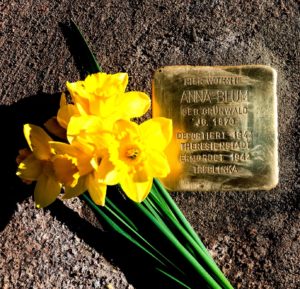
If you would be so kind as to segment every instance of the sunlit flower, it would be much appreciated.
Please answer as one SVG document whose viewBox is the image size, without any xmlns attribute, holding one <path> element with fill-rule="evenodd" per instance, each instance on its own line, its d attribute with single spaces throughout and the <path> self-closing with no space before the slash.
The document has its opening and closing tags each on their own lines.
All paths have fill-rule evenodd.
<svg viewBox="0 0 300 289">
<path fill-rule="evenodd" d="M 140 125 L 130 121 L 122 120 L 117 121 L 115 125 L 116 134 L 120 144 L 119 149 L 119 159 L 122 163 L 122 170 L 120 174 L 120 185 L 129 198 L 136 202 L 140 202 L 144 200 L 150 191 L 154 177 L 163 178 L 167 176 L 170 170 L 170 168 L 166 157 L 163 151 L 166 147 L 171 139 L 172 133 L 172 123 L 170 119 L 162 118 L 155 118 L 144 122 Z"/>
<path fill-rule="evenodd" d="M 26 124 L 24 127 L 24 134 L 31 151 L 25 155 L 22 151 L 19 157 L 20 162 L 18 167 L 17 174 L 20 178 L 27 182 L 33 181 L 37 181 L 34 192 L 34 197 L 37 207 L 44 207 L 52 203 L 60 193 L 62 184 L 65 184 L 71 186 L 76 184 L 79 176 L 76 166 L 76 160 L 73 158 L 62 156 L 52 156 L 51 149 L 49 144 L 52 140 L 42 128 L 34 125 Z"/>
<path fill-rule="evenodd" d="M 94 115 L 103 119 L 106 123 L 107 128 L 111 127 L 114 122 L 119 119 L 130 119 L 135 117 L 139 117 L 146 113 L 150 106 L 150 98 L 145 93 L 136 91 L 128 92 L 125 91 L 128 83 L 128 73 L 122 73 L 110 74 L 102 73 L 96 73 L 86 77 L 85 81 L 78 81 L 73 83 L 67 82 L 67 88 L 71 96 L 72 105 L 67 103 L 63 94 L 57 118 L 59 123 L 66 128 L 72 115 Z"/>
<path fill-rule="evenodd" d="M 104 129 L 102 121 L 98 117 L 92 116 L 74 116 L 70 121 L 67 132 L 70 144 L 66 144 L 57 142 L 50 142 L 50 145 L 54 154 L 65 155 L 75 158 L 77 161 L 77 166 L 80 176 L 81 176 L 76 186 L 72 187 L 65 186 L 65 191 L 64 198 L 71 198 L 79 195 L 87 190 L 95 203 L 99 205 L 104 205 L 107 187 L 107 185 L 116 185 L 118 182 L 118 171 L 113 160 L 117 160 L 118 148 L 118 144 L 113 133 Z"/>
<path fill-rule="evenodd" d="M 149 120 L 140 125 L 130 121 L 131 118 L 142 116 L 148 109 L 150 105 L 150 98 L 142 92 L 126 92 L 128 77 L 127 73 L 108 74 L 104 73 L 97 73 L 88 76 L 85 80 L 72 83 L 67 82 L 67 87 L 70 94 L 70 99 L 63 93 L 61 97 L 59 110 L 56 116 L 45 123 L 46 128 L 54 135 L 67 140 L 68 144 L 54 141 L 40 128 L 33 125 L 24 125 L 24 134 L 31 150 L 29 153 L 22 152 L 19 157 L 18 176 L 27 182 L 37 181 L 35 192 L 35 199 L 38 206 L 43 207 L 53 202 L 63 187 L 64 191 L 64 198 L 71 198 L 81 194 L 87 190 L 96 204 L 105 205 L 107 185 L 115 185 L 119 183 L 129 198 L 140 203 L 148 194 L 152 185 L 153 177 L 163 178 L 168 174 L 170 169 L 164 151 L 171 138 L 172 132 L 172 124 L 170 119 L 158 118 Z"/>
</svg>

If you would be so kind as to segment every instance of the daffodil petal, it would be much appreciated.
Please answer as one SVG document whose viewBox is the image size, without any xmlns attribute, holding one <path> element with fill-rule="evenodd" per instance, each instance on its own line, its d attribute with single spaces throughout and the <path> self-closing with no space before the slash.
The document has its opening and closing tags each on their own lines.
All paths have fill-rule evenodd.
<svg viewBox="0 0 300 289">
<path fill-rule="evenodd" d="M 145 182 L 134 182 L 129 176 L 125 176 L 120 183 L 121 186 L 126 195 L 132 200 L 139 203 L 143 201 L 148 195 L 151 189 L 151 187 L 153 182 L 153 178 Z"/>
<path fill-rule="evenodd" d="M 45 131 L 41 128 L 35 125 L 29 124 L 25 124 L 23 129 L 25 137 L 30 148 L 38 160 L 47 160 L 49 159 L 51 154 L 50 151 L 49 141 L 51 141 L 52 140 Z"/>
<path fill-rule="evenodd" d="M 87 91 L 89 94 L 99 98 L 108 98 L 117 93 L 124 92 L 127 85 L 128 79 L 128 77 L 126 73 L 109 74 L 103 73 L 99 72 L 101 73 L 97 73 L 90 75 L 88 75 L 84 81 L 84 86 Z"/>
<path fill-rule="evenodd" d="M 78 81 L 73 83 L 67 82 L 66 84 L 67 88 L 70 93 L 72 100 L 74 103 L 74 108 L 76 108 L 76 112 L 80 115 L 84 115 L 88 114 L 90 105 L 90 101 L 92 97 L 88 92 L 84 83 L 84 81 Z"/>
<path fill-rule="evenodd" d="M 61 186 L 54 177 L 55 176 L 50 176 L 45 174 L 41 174 L 37 181 L 34 192 L 34 198 L 36 205 L 38 208 L 42 208 L 47 206 L 54 202 L 61 190 Z"/>
<path fill-rule="evenodd" d="M 115 148 L 118 146 L 118 142 L 116 141 L 115 136 L 112 132 L 106 131 L 101 131 L 101 130 L 94 133 L 86 134 L 82 134 L 78 136 L 75 140 L 83 144 L 89 144 L 90 146 L 93 145 L 94 149 L 95 150 L 99 151 L 104 149 L 106 150 L 110 150 L 110 148 Z"/>
<path fill-rule="evenodd" d="M 111 91 L 125 92 L 128 82 L 128 74 L 126 73 L 117 73 L 115 74 L 106 74 L 105 77 L 102 88 L 106 90 L 106 91 L 113 90 Z M 103 72 L 102 75 L 103 76 L 104 76 Z"/>
<path fill-rule="evenodd" d="M 172 120 L 167 118 L 159 117 L 155 118 L 153 118 L 146 121 L 141 124 L 139 128 L 140 128 L 141 137 L 146 144 L 150 147 L 157 150 L 162 151 L 164 150 L 171 140 L 172 136 Z"/>
<path fill-rule="evenodd" d="M 77 156 L 78 152 L 78 149 L 74 146 L 70 145 L 66 143 L 58 142 L 54 141 L 50 141 L 49 143 L 51 150 L 52 153 L 55 154 L 66 154 L 72 156 Z"/>
<path fill-rule="evenodd" d="M 97 178 L 95 178 L 94 174 L 89 174 L 87 177 L 87 185 L 88 191 L 93 201 L 98 205 L 104 206 L 105 205 L 105 201 L 107 185 L 102 183 L 98 182 Z"/>
<path fill-rule="evenodd" d="M 82 156 L 85 155 L 89 155 L 93 153 L 94 151 L 94 147 L 91 146 L 83 143 L 80 143 L 76 141 L 72 142 L 72 145 L 66 143 L 53 141 L 50 141 L 49 143 L 51 150 L 52 153 L 55 154 L 66 154 L 71 156 L 78 157 L 78 155 Z"/>
<path fill-rule="evenodd" d="M 126 139 L 132 137 L 130 136 L 138 135 L 139 131 L 139 129 L 138 125 L 134 122 L 132 122 L 127 120 L 121 119 L 117 121 L 116 121 L 114 126 L 114 130 L 118 139 L 122 139 L 122 141 L 126 141 Z"/>
<path fill-rule="evenodd" d="M 56 155 L 63 155 L 75 158 L 77 159 L 77 166 L 79 173 L 81 176 L 91 172 L 92 168 L 91 163 L 92 154 L 94 151 L 94 147 L 92 147 L 86 144 L 75 141 L 72 142 L 72 145 L 64 143 L 52 141 L 50 142 L 49 142 L 51 149 L 52 153 Z"/>
<path fill-rule="evenodd" d="M 75 95 L 91 100 L 94 96 L 103 97 L 110 97 L 116 93 L 125 92 L 126 87 L 128 83 L 128 74 L 124 73 L 108 74 L 99 72 L 94 74 L 88 75 L 84 81 L 78 81 L 73 83 L 67 82 L 67 87 L 72 97 Z"/>
<path fill-rule="evenodd" d="M 84 136 L 92 135 L 95 134 L 104 129 L 103 124 L 103 123 L 99 117 L 90 115 L 88 116 L 76 116 L 72 117 L 69 123 L 67 130 L 67 135 L 69 142 L 72 142 L 74 138 L 75 137 L 79 135 Z"/>
<path fill-rule="evenodd" d="M 66 187 L 64 191 L 63 198 L 64 199 L 68 199 L 76 197 L 82 194 L 87 190 L 86 181 L 86 176 L 84 176 L 79 178 L 77 183 L 75 187 Z"/>
<path fill-rule="evenodd" d="M 56 155 L 53 159 L 52 161 L 53 167 L 55 174 L 56 177 L 59 182 L 67 186 L 74 187 L 77 183 L 78 180 L 80 176 L 77 166 L 77 159 L 69 156 L 63 155 Z"/>
<path fill-rule="evenodd" d="M 18 169 L 16 174 L 23 180 L 36 181 L 40 175 L 42 171 L 42 162 L 36 158 L 33 154 L 32 154 L 27 157 L 19 164 Z"/>
<path fill-rule="evenodd" d="M 72 97 L 74 98 L 75 102 L 74 106 L 76 107 L 76 111 L 78 115 L 88 115 L 90 111 L 90 101 L 81 97 L 77 96 Z"/>
<path fill-rule="evenodd" d="M 101 182 L 105 183 L 108 185 L 115 185 L 119 183 L 118 172 L 116 169 L 114 164 L 107 158 L 103 158 L 97 170 L 95 173 L 98 179 L 102 181 Z"/>
<path fill-rule="evenodd" d="M 95 147 L 95 145 L 90 144 L 82 142 L 77 141 L 77 139 L 75 139 L 72 143 L 72 147 L 76 148 L 77 149 L 79 154 L 81 154 L 81 157 L 85 158 L 86 157 L 94 153 Z M 80 138 L 79 139 L 80 141 Z"/>
<path fill-rule="evenodd" d="M 53 117 L 44 123 L 45 128 L 52 134 L 62 139 L 66 139 L 66 132 L 65 128 L 62 127 L 58 122 L 56 117 Z"/>
<path fill-rule="evenodd" d="M 150 107 L 151 102 L 149 97 L 146 93 L 135 91 L 131 91 L 133 92 L 128 92 L 123 95 L 121 100 L 120 101 L 119 105 L 121 113 L 120 114 L 123 118 L 128 119 L 136 117 L 139 117 L 143 115 L 147 112 Z"/>
<path fill-rule="evenodd" d="M 26 158 L 31 155 L 32 155 L 32 151 L 26 148 L 22 148 L 24 149 L 20 149 L 18 152 L 18 154 L 16 158 L 16 162 L 18 165 Z"/>
<path fill-rule="evenodd" d="M 157 151 L 150 151 L 148 155 L 148 161 L 150 165 L 151 171 L 153 176 L 156 177 L 163 178 L 167 176 L 170 172 L 170 168 L 168 160 L 164 153 Z"/>
<path fill-rule="evenodd" d="M 61 94 L 60 103 L 60 107 L 65 106 L 68 102 L 67 101 L 66 94 L 64 92 Z"/>
<path fill-rule="evenodd" d="M 119 113 L 118 108 L 120 104 L 118 97 L 118 92 L 116 92 L 116 94 L 110 97 L 100 99 L 93 103 L 93 109 L 91 106 L 91 113 L 97 115 L 98 115 L 106 119 L 111 117 L 115 120 L 121 117 Z"/>
<path fill-rule="evenodd" d="M 66 129 L 71 118 L 73 116 L 80 115 L 76 106 L 72 104 L 67 104 L 65 105 L 60 107 L 57 114 L 57 120 L 60 126 Z"/>
<path fill-rule="evenodd" d="M 75 99 L 73 98 L 79 95 L 79 96 L 85 98 L 89 98 L 89 94 L 87 92 L 85 88 L 84 81 L 80 81 L 72 82 L 72 83 L 68 81 L 66 82 L 66 86 L 71 96 L 73 101 Z"/>
</svg>

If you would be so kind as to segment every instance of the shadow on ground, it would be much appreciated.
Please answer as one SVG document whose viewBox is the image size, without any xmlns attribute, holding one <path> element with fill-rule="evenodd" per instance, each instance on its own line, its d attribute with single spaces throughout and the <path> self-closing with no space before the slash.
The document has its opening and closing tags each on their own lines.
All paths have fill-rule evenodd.
<svg viewBox="0 0 300 289">
<path fill-rule="evenodd" d="M 22 186 L 22 183 L 15 175 L 17 167 L 15 160 L 19 149 L 27 147 L 27 144 L 23 135 L 23 124 L 30 123 L 42 126 L 44 122 L 56 114 L 58 109 L 60 94 L 48 94 L 41 92 L 36 95 L 25 98 L 12 105 L 0 105 L 0 119 L 2 126 L 2 140 L 0 144 L 0 148 L 2 153 L 2 171 L 1 175 L 2 183 L 2 196 L 0 206 L 0 232 L 4 229 L 16 207 L 16 203 L 22 201 L 32 193 L 32 187 Z M 68 23 L 61 23 L 60 27 L 70 51 L 74 57 L 76 65 L 82 77 L 86 74 L 83 65 L 85 63 L 90 63 L 90 58 L 88 58 L 84 52 L 86 48 L 83 41 L 78 44 L 78 35 L 74 29 L 74 24 L 73 26 Z"/>
<path fill-rule="evenodd" d="M 48 209 L 53 216 L 65 225 L 82 240 L 115 265 L 118 266 L 125 275 L 129 283 L 133 285 L 136 288 L 151 289 L 155 288 L 160 289 L 177 289 L 176 285 L 172 282 L 168 282 L 157 272 L 152 268 L 154 268 L 152 260 L 146 256 L 138 249 L 128 241 L 116 233 L 108 231 L 103 231 L 96 227 L 86 220 L 82 218 L 75 212 L 64 205 L 61 201 L 58 200 L 48 207 Z"/>
<path fill-rule="evenodd" d="M 28 146 L 23 135 L 23 125 L 26 123 L 31 123 L 39 125 L 42 125 L 47 119 L 56 114 L 57 108 L 59 101 L 59 94 L 52 95 L 43 93 L 38 93 L 37 95 L 21 100 L 17 103 L 8 106 L 4 105 L 0 105 L 0 121 L 2 125 L 2 132 L 1 130 L 2 140 L 0 143 L 0 149 L 2 153 L 1 172 L 1 192 L 2 190 L 0 208 L 0 231 L 3 230 L 9 221 L 16 208 L 16 203 L 20 202 L 29 196 L 33 190 L 32 186 L 24 186 L 20 180 L 15 175 L 17 167 L 16 161 L 15 161 L 18 154 L 18 150 Z"/>
<path fill-rule="evenodd" d="M 17 203 L 21 202 L 33 194 L 34 184 L 27 186 L 15 174 L 17 167 L 15 160 L 19 149 L 27 147 L 27 144 L 23 135 L 23 124 L 30 123 L 42 126 L 45 121 L 56 114 L 58 107 L 60 94 L 53 95 L 40 93 L 22 100 L 15 104 L 8 106 L 0 106 L 0 120 L 3 125 L 2 135 L 3 139 L 0 144 L 0 148 L 2 153 L 2 193 L 0 207 L 0 231 L 4 230 L 11 218 L 17 208 Z M 137 288 L 168 288 L 160 278 L 159 274 L 151 270 L 151 260 L 144 255 L 126 240 L 114 233 L 103 232 L 102 230 L 96 227 L 66 206 L 61 201 L 57 200 L 45 210 L 50 210 L 51 215 L 64 224 L 82 240 L 106 258 L 114 262 L 126 275 L 128 281 Z M 159 284 L 163 287 L 157 287 L 157 280 L 160 280 Z"/>
</svg>

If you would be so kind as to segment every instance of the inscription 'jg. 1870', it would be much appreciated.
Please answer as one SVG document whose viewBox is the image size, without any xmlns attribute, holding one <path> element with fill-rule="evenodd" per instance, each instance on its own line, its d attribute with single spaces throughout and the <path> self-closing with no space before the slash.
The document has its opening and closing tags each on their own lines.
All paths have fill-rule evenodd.
<svg viewBox="0 0 300 289">
<path fill-rule="evenodd" d="M 168 158 L 171 165 L 171 173 L 167 178 L 162 180 L 165 186 L 172 190 L 251 190 L 258 189 L 267 190 L 275 187 L 278 181 L 277 124 L 276 75 L 276 71 L 268 66 L 255 65 L 247 66 L 209 67 L 176 66 L 164 67 L 155 72 L 153 83 L 153 117 L 161 116 L 171 118 L 173 122 L 174 130 L 172 142 L 167 149 Z"/>
</svg>

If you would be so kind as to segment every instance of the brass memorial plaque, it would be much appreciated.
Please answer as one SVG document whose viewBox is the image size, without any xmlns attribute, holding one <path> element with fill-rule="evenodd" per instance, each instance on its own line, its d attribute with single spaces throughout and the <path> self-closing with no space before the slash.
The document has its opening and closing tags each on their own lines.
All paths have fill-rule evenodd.
<svg viewBox="0 0 300 289">
<path fill-rule="evenodd" d="M 155 72 L 153 82 L 153 117 L 164 116 L 172 119 L 174 129 L 172 142 L 167 149 L 167 153 L 171 166 L 171 172 L 167 178 L 161 180 L 167 188 L 174 190 L 188 191 L 235 190 L 268 190 L 276 186 L 278 179 L 277 118 L 276 81 L 276 71 L 270 67 L 261 65 L 210 67 L 177 66 L 163 67 Z"/>
</svg>

